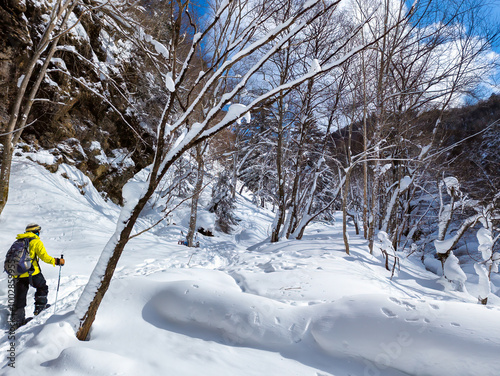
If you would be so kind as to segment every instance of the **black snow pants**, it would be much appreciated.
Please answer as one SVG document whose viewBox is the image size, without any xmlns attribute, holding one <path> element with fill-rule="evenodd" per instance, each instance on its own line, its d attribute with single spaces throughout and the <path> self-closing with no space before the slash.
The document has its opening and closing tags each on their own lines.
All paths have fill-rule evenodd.
<svg viewBox="0 0 500 376">
<path fill-rule="evenodd" d="M 45 279 L 41 272 L 31 277 L 31 284 L 29 277 L 19 278 L 15 278 L 14 293 L 14 303 L 12 307 L 12 314 L 11 319 L 13 322 L 22 323 L 25 319 L 25 307 L 27 303 L 27 295 L 30 284 L 36 289 L 35 296 L 35 312 L 40 311 L 45 307 L 47 303 L 48 287 Z"/>
</svg>

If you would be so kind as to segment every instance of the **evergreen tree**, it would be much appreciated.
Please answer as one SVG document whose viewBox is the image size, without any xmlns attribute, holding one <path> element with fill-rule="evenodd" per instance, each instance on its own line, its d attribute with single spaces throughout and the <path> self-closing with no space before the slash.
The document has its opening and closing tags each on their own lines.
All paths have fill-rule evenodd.
<svg viewBox="0 0 500 376">
<path fill-rule="evenodd" d="M 237 220 L 234 214 L 235 204 L 232 195 L 232 179 L 226 171 L 223 171 L 219 176 L 218 180 L 212 191 L 212 200 L 208 210 L 216 214 L 216 229 L 225 233 L 230 233 L 232 229 L 232 226 L 237 224 Z"/>
</svg>

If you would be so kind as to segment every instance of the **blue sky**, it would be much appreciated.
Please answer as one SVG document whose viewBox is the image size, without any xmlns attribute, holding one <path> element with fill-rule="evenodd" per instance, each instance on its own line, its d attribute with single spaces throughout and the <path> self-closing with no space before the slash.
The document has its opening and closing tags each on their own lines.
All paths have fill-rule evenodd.
<svg viewBox="0 0 500 376">
<path fill-rule="evenodd" d="M 491 9 L 490 18 L 492 23 L 497 23 L 497 25 L 500 25 L 500 0 L 491 0 Z M 494 48 L 496 52 L 500 54 L 500 41 L 495 48 Z"/>
<path fill-rule="evenodd" d="M 500 24 L 500 0 L 496 0 L 494 5 L 492 7 L 492 19 L 498 23 Z M 495 51 L 498 53 L 500 53 L 500 47 L 498 46 L 496 46 Z"/>
</svg>

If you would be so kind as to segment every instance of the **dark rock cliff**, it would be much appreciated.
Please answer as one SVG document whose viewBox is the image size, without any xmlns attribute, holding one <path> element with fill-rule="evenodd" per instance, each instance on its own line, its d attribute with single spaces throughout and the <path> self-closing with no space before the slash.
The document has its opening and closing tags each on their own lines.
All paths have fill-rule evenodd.
<svg viewBox="0 0 500 376">
<path fill-rule="evenodd" d="M 25 149 L 35 150 L 41 148 L 47 149 L 57 156 L 57 163 L 68 163 L 76 166 L 90 177 L 94 185 L 117 203 L 121 203 L 121 189 L 125 182 L 137 172 L 151 162 L 153 147 L 153 120 L 143 114 L 139 117 L 136 110 L 138 98 L 132 94 L 138 92 L 138 86 L 147 82 L 143 79 L 147 72 L 133 60 L 134 54 L 109 23 L 105 22 L 99 13 L 83 12 L 83 7 L 76 6 L 74 13 L 74 20 L 81 16 L 81 22 L 62 38 L 37 96 L 45 100 L 35 102 L 28 121 L 31 125 L 24 130 L 21 138 Z M 41 37 L 46 16 L 49 11 L 42 2 L 11 0 L 0 0 L 0 130 L 5 129 L 17 89 L 17 84 L 27 60 L 32 56 L 33 47 Z M 53 171 L 57 169 L 56 165 L 47 167 Z M 147 90 L 142 86 L 143 95 L 147 95 Z"/>
</svg>

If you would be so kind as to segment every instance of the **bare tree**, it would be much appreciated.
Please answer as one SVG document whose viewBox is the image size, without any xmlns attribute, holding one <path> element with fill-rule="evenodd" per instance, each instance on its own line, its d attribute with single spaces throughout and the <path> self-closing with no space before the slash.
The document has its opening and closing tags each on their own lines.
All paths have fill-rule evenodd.
<svg viewBox="0 0 500 376">
<path fill-rule="evenodd" d="M 443 12 L 437 3 L 431 0 L 427 2 L 414 4 L 412 8 L 406 10 L 406 4 L 387 0 L 375 9 L 379 14 L 364 32 L 376 35 L 383 33 L 384 37 L 371 49 L 363 52 L 361 65 L 364 79 L 363 94 L 365 105 L 363 123 L 366 157 L 371 148 L 372 163 L 366 161 L 364 172 L 364 192 L 370 187 L 371 196 L 364 196 L 364 226 L 369 228 L 366 234 L 371 250 L 377 229 L 387 232 L 395 247 L 402 235 L 409 231 L 409 221 L 410 202 L 427 173 L 430 157 L 440 146 L 436 137 L 445 110 L 460 99 L 469 90 L 479 84 L 478 73 L 486 74 L 493 65 L 492 61 L 487 59 L 485 54 L 491 41 L 498 37 L 498 33 L 487 30 L 475 16 L 482 7 L 472 2 L 461 3 L 455 7 L 451 3 Z M 427 110 L 438 110 L 434 125 L 427 140 L 422 137 L 420 117 Z M 359 13 L 364 14 L 369 8 L 366 2 L 359 1 Z M 388 25 L 394 25 L 391 31 L 387 32 Z M 373 108 L 371 114 L 366 112 L 367 108 Z M 432 20 L 434 27 L 427 27 Z M 470 25 L 464 28 L 455 25 Z"/>
<path fill-rule="evenodd" d="M 326 170 L 325 155 L 333 118 L 340 98 L 344 93 L 346 69 L 342 68 L 324 77 L 309 81 L 295 92 L 287 112 L 294 114 L 287 116 L 287 130 L 290 140 L 289 145 L 283 145 L 285 112 L 282 98 L 278 106 L 277 156 L 276 161 L 279 181 L 277 202 L 278 208 L 270 241 L 276 241 L 281 237 L 301 238 L 310 218 L 316 216 L 314 204 L 318 195 L 319 181 Z M 289 71 L 299 74 L 309 70 L 321 69 L 319 62 L 325 63 L 348 50 L 352 36 L 358 31 L 359 25 L 345 22 L 347 18 L 343 12 L 335 12 L 325 15 L 314 23 L 305 31 L 301 48 L 308 52 L 302 55 L 308 57 L 299 61 L 288 56 L 283 65 Z M 326 129 L 319 127 L 327 122 Z"/>
</svg>

